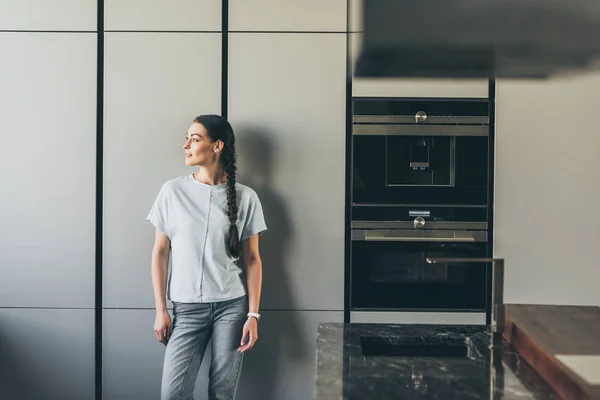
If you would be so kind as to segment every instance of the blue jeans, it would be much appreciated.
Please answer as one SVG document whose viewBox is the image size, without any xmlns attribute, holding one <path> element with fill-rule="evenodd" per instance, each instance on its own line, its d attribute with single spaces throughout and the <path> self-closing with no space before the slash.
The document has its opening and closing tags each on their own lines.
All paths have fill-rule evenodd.
<svg viewBox="0 0 600 400">
<path fill-rule="evenodd" d="M 167 345 L 164 362 L 161 392 L 161 400 L 193 400 L 193 394 L 198 373 L 209 340 L 212 336 L 212 355 L 209 376 L 208 396 L 210 400 L 234 400 L 244 355 L 238 352 L 243 332 L 243 326 L 247 318 L 248 306 L 247 295 L 232 300 L 212 303 L 173 303 L 173 316 L 172 332 Z"/>
</svg>

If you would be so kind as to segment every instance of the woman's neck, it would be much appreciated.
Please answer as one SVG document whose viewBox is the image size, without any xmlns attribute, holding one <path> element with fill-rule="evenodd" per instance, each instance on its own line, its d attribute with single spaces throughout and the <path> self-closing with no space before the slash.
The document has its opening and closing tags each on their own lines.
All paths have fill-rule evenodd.
<svg viewBox="0 0 600 400">
<path fill-rule="evenodd" d="M 218 166 L 214 167 L 200 167 L 198 171 L 194 175 L 194 179 L 203 183 L 210 185 L 218 185 L 228 181 L 224 170 Z"/>
</svg>

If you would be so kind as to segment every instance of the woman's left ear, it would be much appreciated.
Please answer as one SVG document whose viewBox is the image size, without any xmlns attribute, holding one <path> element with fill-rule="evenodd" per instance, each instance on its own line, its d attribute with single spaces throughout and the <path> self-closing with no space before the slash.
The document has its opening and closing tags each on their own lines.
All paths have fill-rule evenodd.
<svg viewBox="0 0 600 400">
<path fill-rule="evenodd" d="M 223 150 L 224 146 L 224 142 L 223 142 L 220 140 L 218 140 L 216 144 L 216 147 L 214 148 L 214 152 L 217 153 Z"/>
</svg>

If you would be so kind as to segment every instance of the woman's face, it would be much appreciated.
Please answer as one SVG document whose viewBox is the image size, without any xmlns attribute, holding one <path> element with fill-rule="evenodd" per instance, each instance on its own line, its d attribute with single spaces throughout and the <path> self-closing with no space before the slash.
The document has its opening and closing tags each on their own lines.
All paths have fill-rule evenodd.
<svg viewBox="0 0 600 400">
<path fill-rule="evenodd" d="M 202 124 L 194 122 L 188 130 L 186 140 L 184 144 L 185 164 L 188 166 L 205 166 L 217 163 L 219 154 L 222 149 L 223 145 L 221 141 L 212 141 L 208 135 L 205 127 Z"/>
</svg>

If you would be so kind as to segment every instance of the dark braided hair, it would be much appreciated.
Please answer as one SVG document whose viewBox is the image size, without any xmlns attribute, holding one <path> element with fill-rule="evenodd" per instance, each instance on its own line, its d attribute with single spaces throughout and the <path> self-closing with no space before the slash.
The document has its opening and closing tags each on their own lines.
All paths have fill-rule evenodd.
<svg viewBox="0 0 600 400">
<path fill-rule="evenodd" d="M 220 140 L 225 144 L 220 159 L 221 165 L 226 174 L 227 180 L 227 214 L 230 222 L 228 247 L 231 255 L 236 258 L 240 255 L 240 245 L 239 234 L 236 222 L 238 211 L 236 191 L 236 168 L 235 136 L 232 127 L 228 121 L 222 117 L 217 115 L 200 115 L 194 119 L 194 122 L 203 125 L 207 131 L 208 135 L 212 141 Z"/>
</svg>

